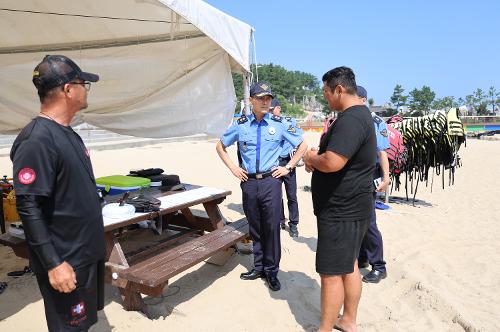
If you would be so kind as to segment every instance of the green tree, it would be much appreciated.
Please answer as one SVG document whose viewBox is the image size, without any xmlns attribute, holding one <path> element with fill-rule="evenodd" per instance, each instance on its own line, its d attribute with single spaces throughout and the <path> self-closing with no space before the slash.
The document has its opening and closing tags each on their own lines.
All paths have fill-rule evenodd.
<svg viewBox="0 0 500 332">
<path fill-rule="evenodd" d="M 374 99 L 373 98 L 369 98 L 368 101 L 369 106 L 370 108 L 374 106 Z"/>
<path fill-rule="evenodd" d="M 452 96 L 445 96 L 447 97 L 439 98 L 435 99 L 432 104 L 432 108 L 436 110 L 446 109 L 447 110 L 453 107 L 458 107 L 454 97 Z"/>
<path fill-rule="evenodd" d="M 286 98 L 282 95 L 277 94 L 274 98 L 277 98 L 281 105 L 282 111 L 284 114 L 282 115 L 290 116 L 294 118 L 304 118 L 307 114 L 303 110 L 300 104 L 298 104 L 294 105 L 288 102 Z"/>
<path fill-rule="evenodd" d="M 316 97 L 316 101 L 320 103 L 323 107 L 322 113 L 326 116 L 328 116 L 331 112 L 327 101 L 324 97 L 322 88 L 318 86 L 314 92 L 314 94 Z"/>
<path fill-rule="evenodd" d="M 401 85 L 397 84 L 394 89 L 393 94 L 391 97 L 391 102 L 395 107 L 396 113 L 400 107 L 406 105 L 408 98 L 408 96 L 404 95 L 403 96 L 404 90 Z"/>
<path fill-rule="evenodd" d="M 432 105 L 432 109 L 439 110 L 443 109 L 444 108 L 444 104 L 443 99 L 439 98 L 437 98 L 433 101 Z"/>
<path fill-rule="evenodd" d="M 266 81 L 271 84 L 274 93 L 284 96 L 290 103 L 295 104 L 302 101 L 304 95 L 313 95 L 319 86 L 319 83 L 317 79 L 313 74 L 297 71 L 290 71 L 278 65 L 270 64 L 262 64 L 258 66 L 259 76 L 259 81 Z"/>
<path fill-rule="evenodd" d="M 500 97 L 500 92 L 497 92 L 495 88 L 492 86 L 491 86 L 488 91 L 488 99 L 492 109 L 492 113 L 495 114 L 496 112 L 496 107 L 498 104 Z"/>
<path fill-rule="evenodd" d="M 325 103 L 318 79 L 312 74 L 299 71 L 290 71 L 281 66 L 271 63 L 269 64 L 260 64 L 256 66 L 251 66 L 254 73 L 254 77 L 256 77 L 254 68 L 257 67 L 259 79 L 261 81 L 266 81 L 270 83 L 274 94 L 282 96 L 283 100 L 280 101 L 284 109 L 289 109 L 293 112 L 303 114 L 294 110 L 302 108 L 301 103 L 304 96 L 316 96 L 316 100 L 324 105 Z M 238 100 L 243 100 L 242 75 L 238 74 L 233 74 L 233 82 L 235 86 L 236 95 Z M 293 108 L 285 106 L 286 103 L 294 106 Z M 236 109 L 239 111 L 239 104 Z"/>
<path fill-rule="evenodd" d="M 420 90 L 416 88 L 410 92 L 409 97 L 410 101 L 409 102 L 410 109 L 414 111 L 419 111 L 423 114 L 428 114 L 429 110 L 430 110 L 435 97 L 435 92 L 432 91 L 430 87 L 424 85 Z"/>
<path fill-rule="evenodd" d="M 458 98 L 458 99 L 455 107 L 459 107 L 465 105 L 465 100 L 461 97 Z"/>
<path fill-rule="evenodd" d="M 488 113 L 487 107 L 488 103 L 486 99 L 486 95 L 484 93 L 482 89 L 478 88 L 473 92 L 474 108 L 475 110 L 477 115 L 487 115 Z"/>
<path fill-rule="evenodd" d="M 467 115 L 472 115 L 476 108 L 476 102 L 474 96 L 475 95 L 470 94 L 465 97 L 465 105 L 467 106 L 468 110 Z"/>
<path fill-rule="evenodd" d="M 236 98 L 237 101 L 244 99 L 243 92 L 243 78 L 242 74 L 234 73 L 232 73 L 233 82 L 235 90 Z M 236 106 L 235 113 L 239 113 L 240 108 L 239 101 Z"/>
<path fill-rule="evenodd" d="M 455 97 L 453 96 L 447 96 L 442 99 L 444 108 L 449 109 L 453 107 L 457 107 L 456 104 Z"/>
</svg>

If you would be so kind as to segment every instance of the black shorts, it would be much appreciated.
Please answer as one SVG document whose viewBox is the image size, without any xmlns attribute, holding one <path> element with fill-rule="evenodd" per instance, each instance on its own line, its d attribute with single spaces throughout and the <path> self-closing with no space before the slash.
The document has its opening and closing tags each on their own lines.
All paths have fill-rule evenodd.
<svg viewBox="0 0 500 332">
<path fill-rule="evenodd" d="M 47 274 L 36 274 L 37 281 L 44 301 L 45 313 L 49 331 L 87 331 L 91 326 L 97 322 L 97 311 L 103 309 L 104 303 L 104 260 L 99 262 L 76 269 L 77 283 L 76 289 L 70 293 L 62 293 L 54 289 L 50 284 Z"/>
<path fill-rule="evenodd" d="M 334 221 L 321 218 L 318 218 L 317 224 L 318 230 L 318 237 L 316 257 L 316 271 L 321 274 L 330 275 L 343 275 L 352 273 L 354 270 L 354 264 L 359 254 L 362 241 L 371 220 L 369 219 L 354 221 Z"/>
</svg>

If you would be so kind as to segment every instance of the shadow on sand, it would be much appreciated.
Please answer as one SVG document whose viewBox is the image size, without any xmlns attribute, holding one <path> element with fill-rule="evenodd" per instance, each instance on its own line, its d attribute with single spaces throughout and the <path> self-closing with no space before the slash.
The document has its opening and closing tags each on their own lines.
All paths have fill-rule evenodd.
<svg viewBox="0 0 500 332">
<path fill-rule="evenodd" d="M 299 237 L 295 238 L 293 238 L 293 241 L 307 245 L 312 252 L 316 252 L 317 246 L 317 238 L 313 237 L 306 237 L 299 235 Z"/>
<path fill-rule="evenodd" d="M 291 312 L 296 322 L 301 326 L 304 331 L 317 331 L 319 326 L 321 310 L 320 305 L 320 286 L 316 280 L 302 272 L 296 271 L 280 271 L 278 276 L 282 285 L 281 291 L 276 292 L 269 290 L 270 296 L 275 299 L 287 301 Z"/>
<path fill-rule="evenodd" d="M 218 279 L 225 276 L 238 265 L 242 265 L 249 269 L 252 265 L 252 255 L 244 255 L 234 254 L 224 266 L 217 266 L 212 264 L 204 263 L 197 269 L 181 277 L 167 287 L 161 297 L 145 297 L 144 300 L 147 306 L 149 319 L 157 319 L 167 317 L 171 315 L 178 315 L 183 316 L 183 313 L 175 309 L 180 304 L 188 301 L 207 288 Z"/>
<path fill-rule="evenodd" d="M 240 213 L 240 214 L 244 215 L 243 205 L 241 204 L 229 203 L 227 206 L 227 208 Z"/>
<path fill-rule="evenodd" d="M 411 197 L 407 199 L 405 198 L 407 197 L 391 196 L 389 198 L 389 203 L 396 204 L 405 205 L 409 205 L 417 207 L 431 207 L 434 205 L 433 204 L 420 199 L 415 199 L 414 201 Z"/>
</svg>

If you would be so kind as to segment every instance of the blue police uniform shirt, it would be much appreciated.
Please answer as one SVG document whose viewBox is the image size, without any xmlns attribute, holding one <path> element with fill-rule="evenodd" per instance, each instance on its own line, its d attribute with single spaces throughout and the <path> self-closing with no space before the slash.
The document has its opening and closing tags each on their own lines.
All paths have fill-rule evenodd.
<svg viewBox="0 0 500 332">
<path fill-rule="evenodd" d="M 384 120 L 372 112 L 372 116 L 374 123 L 376 138 L 377 148 L 377 152 L 381 152 L 379 151 L 384 151 L 390 147 L 390 143 L 389 142 L 387 125 Z M 379 162 L 379 158 L 378 153 L 377 154 L 377 165 Z"/>
<path fill-rule="evenodd" d="M 296 147 L 303 141 L 302 137 L 296 127 L 286 121 L 282 117 L 270 115 L 268 112 L 259 123 L 253 114 L 241 117 L 232 124 L 221 137 L 221 143 L 227 147 L 238 141 L 238 147 L 240 152 L 242 163 L 241 167 L 249 173 L 263 173 L 269 171 L 278 166 L 278 158 L 282 150 L 282 142 L 287 141 L 292 147 Z"/>
<path fill-rule="evenodd" d="M 294 148 L 289 142 L 284 140 L 283 142 L 282 140 L 282 150 L 280 154 L 280 157 L 284 158 L 288 158 L 290 157 L 290 153 Z M 301 128 L 297 126 L 297 123 L 295 119 L 288 116 L 284 116 L 286 117 L 282 117 L 283 121 L 283 122 L 287 122 L 287 126 L 288 126 L 292 125 L 301 136 L 302 136 L 303 132 Z"/>
</svg>

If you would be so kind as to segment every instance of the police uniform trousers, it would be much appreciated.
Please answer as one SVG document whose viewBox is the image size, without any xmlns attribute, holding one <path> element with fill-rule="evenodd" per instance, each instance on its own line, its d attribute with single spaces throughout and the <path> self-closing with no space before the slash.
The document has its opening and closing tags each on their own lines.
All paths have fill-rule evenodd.
<svg viewBox="0 0 500 332">
<path fill-rule="evenodd" d="M 289 216 L 289 223 L 296 225 L 299 223 L 299 213 L 297 195 L 297 187 L 296 172 L 296 168 L 294 168 L 285 176 L 281 177 L 282 180 L 285 186 Z M 279 157 L 279 165 L 284 167 L 290 160 L 290 158 L 285 158 Z M 281 222 L 284 223 L 285 222 L 284 207 L 284 203 L 282 198 L 281 203 Z"/>
<path fill-rule="evenodd" d="M 249 178 L 247 181 L 241 183 L 243 207 L 246 217 L 249 223 L 249 232 L 253 243 L 254 269 L 257 271 L 262 271 L 271 276 L 277 275 L 281 256 L 280 229 L 282 186 L 282 180 L 271 176 L 260 179 Z"/>
<path fill-rule="evenodd" d="M 91 326 L 97 322 L 97 311 L 102 310 L 104 306 L 104 260 L 99 261 L 99 262 L 82 267 L 75 270 L 77 281 L 76 289 L 69 293 L 62 293 L 56 290 L 51 286 L 48 278 L 48 274 L 36 274 L 37 281 L 44 301 L 45 312 L 48 328 L 50 332 L 82 331 L 87 331 Z"/>
<path fill-rule="evenodd" d="M 358 259 L 359 262 L 367 262 L 371 265 L 373 270 L 376 270 L 382 272 L 386 272 L 386 263 L 383 259 L 383 243 L 382 236 L 378 228 L 376 220 L 376 211 L 374 206 L 373 215 L 370 222 L 367 232 L 366 232 L 361 245 L 360 252 Z"/>
</svg>

